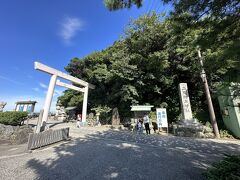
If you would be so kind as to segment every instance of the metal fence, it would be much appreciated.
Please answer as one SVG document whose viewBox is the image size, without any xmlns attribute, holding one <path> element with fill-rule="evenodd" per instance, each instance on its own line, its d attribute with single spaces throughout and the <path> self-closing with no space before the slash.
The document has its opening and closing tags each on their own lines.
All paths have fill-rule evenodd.
<svg viewBox="0 0 240 180">
<path fill-rule="evenodd" d="M 64 129 L 60 129 L 54 130 L 50 129 L 39 133 L 29 134 L 28 143 L 28 150 L 30 150 L 45 146 L 51 144 L 64 140 L 67 140 L 69 137 L 69 128 L 62 128 Z"/>
</svg>

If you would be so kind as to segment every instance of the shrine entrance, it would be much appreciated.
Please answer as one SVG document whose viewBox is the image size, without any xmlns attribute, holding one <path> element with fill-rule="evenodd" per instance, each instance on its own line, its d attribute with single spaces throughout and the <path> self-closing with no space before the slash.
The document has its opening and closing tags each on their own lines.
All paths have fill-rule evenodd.
<svg viewBox="0 0 240 180">
<path fill-rule="evenodd" d="M 51 78 L 49 84 L 47 93 L 44 104 L 42 116 L 40 116 L 40 122 L 38 126 L 36 132 L 40 132 L 40 129 L 44 129 L 47 121 L 52 99 L 54 92 L 55 85 L 56 85 L 71 89 L 84 93 L 83 103 L 82 112 L 82 122 L 84 123 L 86 122 L 87 108 L 88 94 L 89 88 L 94 90 L 95 86 L 89 83 L 77 78 L 62 72 L 38 62 L 34 62 L 34 69 L 42 71 L 51 75 Z M 69 84 L 62 82 L 58 79 L 56 78 L 61 78 L 67 80 L 71 82 L 72 84 Z M 76 86 L 72 83 L 77 84 L 81 86 L 81 87 Z"/>
</svg>

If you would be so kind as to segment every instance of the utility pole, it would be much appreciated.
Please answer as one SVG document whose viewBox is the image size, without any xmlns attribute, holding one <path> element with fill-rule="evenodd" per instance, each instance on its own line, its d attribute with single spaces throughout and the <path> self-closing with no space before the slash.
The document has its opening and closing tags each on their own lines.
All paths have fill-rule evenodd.
<svg viewBox="0 0 240 180">
<path fill-rule="evenodd" d="M 201 67 L 201 76 L 204 86 L 206 98 L 207 100 L 208 108 L 210 116 L 211 122 L 215 136 L 216 138 L 220 138 L 220 136 L 217 123 L 216 120 L 215 114 L 212 102 L 210 93 L 207 79 L 206 74 L 204 69 L 203 64 L 201 53 L 199 49 L 198 50 L 198 55 Z"/>
</svg>

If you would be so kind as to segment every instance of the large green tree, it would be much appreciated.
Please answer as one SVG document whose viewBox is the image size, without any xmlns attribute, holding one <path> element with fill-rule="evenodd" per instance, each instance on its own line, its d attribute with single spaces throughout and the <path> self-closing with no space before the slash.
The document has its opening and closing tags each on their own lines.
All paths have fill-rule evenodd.
<svg viewBox="0 0 240 180">
<path fill-rule="evenodd" d="M 188 26 L 185 27 L 194 29 L 199 26 L 204 29 L 204 32 L 200 38 L 199 43 L 202 49 L 212 53 L 206 58 L 210 58 L 214 59 L 211 65 L 213 69 L 216 69 L 215 65 L 219 66 L 218 70 L 224 64 L 231 66 L 235 66 L 238 70 L 240 66 L 240 0 L 189 0 L 162 0 L 162 2 L 167 3 L 171 3 L 174 8 L 170 14 L 174 18 L 179 19 L 182 24 L 186 24 L 185 20 L 187 20 Z M 133 3 L 139 7 L 142 5 L 143 1 L 119 0 L 108 0 L 104 1 L 106 5 L 110 10 L 115 10 L 123 8 L 130 8 Z M 182 18 L 182 14 L 185 14 L 186 12 L 192 17 L 191 20 Z M 239 71 L 236 71 L 230 75 L 233 76 L 237 73 L 239 75 Z M 115 4 L 114 8 L 110 7 L 111 2 Z M 128 6 L 124 6 L 120 4 L 128 4 Z"/>
<path fill-rule="evenodd" d="M 188 12 L 195 16 L 195 17 L 199 18 L 205 15 L 209 15 L 217 17 L 222 17 L 235 14 L 235 15 L 239 15 L 240 5 L 240 1 L 238 0 L 159 0 L 159 2 L 170 3 L 173 5 L 174 9 L 175 10 L 171 13 L 181 13 Z M 137 6 L 137 7 L 141 7 L 144 2 L 143 0 L 104 0 L 104 3 L 109 10 L 116 10 L 124 8 L 131 8 L 133 4 Z"/>
<path fill-rule="evenodd" d="M 239 71 L 240 63 L 240 41 L 239 32 L 240 30 L 239 5 L 238 1 L 219 0 L 207 1 L 163 0 L 167 3 L 172 3 L 175 8 L 168 16 L 163 18 L 154 13 L 149 16 L 145 15 L 134 21 L 128 26 L 124 38 L 117 41 L 111 46 L 106 49 L 99 52 L 95 52 L 83 58 L 73 58 L 65 69 L 72 75 L 81 78 L 96 85 L 96 89 L 91 91 L 89 98 L 89 110 L 94 110 L 109 111 L 109 108 L 118 107 L 121 118 L 130 117 L 130 105 L 135 104 L 151 104 L 158 108 L 161 105 L 167 107 L 170 121 L 174 121 L 179 113 L 178 83 L 183 82 L 188 83 L 192 107 L 195 114 L 204 111 L 206 107 L 205 98 L 202 89 L 203 89 L 200 77 L 199 61 L 197 57 L 196 47 L 200 47 L 205 58 L 204 62 L 211 90 L 214 91 L 220 81 L 226 80 L 233 81 L 240 77 Z M 77 106 L 81 109 L 82 95 L 73 91 L 66 91 L 64 96 L 60 97 L 61 102 L 66 106 Z M 143 1 L 114 0 L 106 0 L 105 3 L 110 10 L 122 8 L 130 8 L 133 3 L 140 7 Z"/>
<path fill-rule="evenodd" d="M 199 73 L 200 73 L 198 60 L 196 51 L 196 47 L 199 42 L 200 37 L 204 35 L 204 29 L 200 27 L 193 28 L 187 28 L 193 17 L 188 14 L 183 14 L 177 18 L 169 17 L 163 22 L 160 21 L 160 16 L 156 14 L 146 15 L 141 17 L 130 24 L 126 31 L 125 37 L 116 42 L 110 47 L 102 51 L 93 53 L 80 59 L 76 58 L 72 59 L 66 69 L 71 75 L 78 77 L 96 85 L 96 89 L 90 91 L 89 102 L 90 109 L 100 107 L 109 107 L 111 108 L 118 107 L 120 114 L 122 118 L 130 116 L 130 105 L 135 104 L 151 104 L 158 108 L 161 105 L 168 107 L 170 121 L 174 121 L 180 112 L 179 109 L 178 84 L 183 81 L 188 83 L 191 100 L 194 112 L 198 112 L 204 109 L 204 100 Z M 75 94 L 71 91 L 67 91 L 62 98 L 63 104 L 76 103 L 81 105 L 81 97 L 77 98 L 78 102 L 71 99 L 81 95 Z M 222 77 L 224 73 L 215 71 L 210 78 L 214 84 L 217 79 Z M 207 63 L 211 59 L 206 59 Z"/>
<path fill-rule="evenodd" d="M 215 80 L 220 77 L 216 76 L 212 72 L 217 70 L 219 74 L 220 73 L 226 75 L 217 81 L 225 81 L 228 86 L 230 81 L 240 81 L 240 13 L 240 0 L 187 0 L 162 0 L 162 2 L 167 3 L 171 3 L 174 8 L 170 14 L 171 18 L 179 22 L 180 26 L 186 27 L 181 29 L 177 32 L 180 34 L 189 29 L 190 27 L 193 31 L 197 29 L 202 29 L 201 36 L 198 37 L 198 44 L 205 56 L 209 61 L 206 61 L 206 67 L 210 67 L 208 69 L 209 76 L 215 76 Z M 141 8 L 143 1 L 135 1 L 127 0 L 123 2 L 127 2 L 128 6 L 120 6 L 123 1 L 119 0 L 108 0 L 108 2 L 105 1 L 106 7 L 111 10 L 115 10 L 123 8 L 130 8 L 132 4 L 134 4 Z M 184 18 L 183 14 L 186 14 L 186 11 L 192 18 Z M 114 8 L 110 8 L 109 3 L 110 5 L 112 1 L 115 5 Z M 236 94 L 240 94 L 240 90 L 236 88 Z M 210 84 L 212 89 L 215 84 Z"/>
</svg>

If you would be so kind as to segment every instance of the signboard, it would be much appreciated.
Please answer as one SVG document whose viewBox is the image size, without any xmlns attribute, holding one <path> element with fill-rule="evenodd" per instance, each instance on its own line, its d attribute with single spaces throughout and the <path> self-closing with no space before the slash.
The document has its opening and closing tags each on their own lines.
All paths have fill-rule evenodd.
<svg viewBox="0 0 240 180">
<path fill-rule="evenodd" d="M 166 108 L 158 108 L 156 109 L 157 117 L 157 122 L 158 128 L 167 127 L 168 127 L 167 116 Z"/>
</svg>

